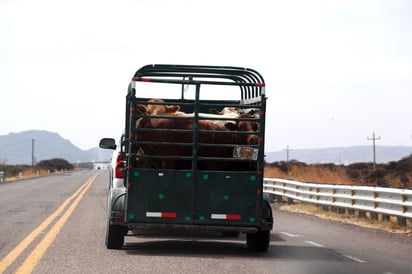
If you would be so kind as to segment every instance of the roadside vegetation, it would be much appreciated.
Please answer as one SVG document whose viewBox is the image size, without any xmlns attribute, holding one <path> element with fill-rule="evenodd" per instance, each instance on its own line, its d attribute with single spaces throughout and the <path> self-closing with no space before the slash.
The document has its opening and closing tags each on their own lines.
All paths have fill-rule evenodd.
<svg viewBox="0 0 412 274">
<path fill-rule="evenodd" d="M 39 161 L 35 166 L 27 165 L 8 165 L 0 162 L 0 171 L 5 172 L 5 176 L 6 180 L 14 179 L 20 177 L 24 178 L 36 176 L 43 176 L 57 171 L 68 170 L 73 170 L 74 166 L 64 159 L 58 158 L 52 159 Z"/>
<path fill-rule="evenodd" d="M 322 164 L 311 164 L 311 165 L 293 160 L 287 163 L 283 161 L 271 163 L 266 163 L 264 177 L 271 177 L 284 179 L 288 179 L 305 182 L 319 183 L 356 185 L 375 186 L 401 188 L 412 188 L 412 155 L 397 161 L 390 162 L 386 164 L 376 164 L 376 168 L 372 163 L 356 163 L 348 165 Z"/>
<path fill-rule="evenodd" d="M 374 186 L 412 189 L 412 154 L 398 161 L 390 162 L 386 164 L 378 164 L 375 166 L 371 163 L 356 163 L 349 165 L 321 164 L 313 164 L 309 165 L 298 161 L 266 163 L 264 173 L 264 177 L 287 179 L 304 182 L 332 184 L 339 184 L 365 186 Z M 398 225 L 396 217 L 392 216 L 388 218 L 380 215 L 378 220 L 373 220 L 367 212 L 366 217 L 360 217 L 356 211 L 351 214 L 347 211 L 343 214 L 329 210 L 325 211 L 322 207 L 314 204 L 295 201 L 295 204 L 279 204 L 281 210 L 313 215 L 323 218 L 356 225 L 366 227 L 385 230 L 394 233 L 401 233 L 412 237 L 412 220 L 407 218 L 405 226 Z"/>
</svg>

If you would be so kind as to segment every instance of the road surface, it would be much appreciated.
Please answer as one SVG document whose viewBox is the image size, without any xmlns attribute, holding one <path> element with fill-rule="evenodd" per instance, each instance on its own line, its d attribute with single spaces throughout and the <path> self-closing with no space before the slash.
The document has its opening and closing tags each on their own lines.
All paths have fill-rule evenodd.
<svg viewBox="0 0 412 274">
<path fill-rule="evenodd" d="M 81 171 L 70 173 L 0 184 L 0 273 L 178 273 L 385 273 L 412 273 L 412 239 L 409 237 L 332 221 L 324 220 L 311 216 L 279 211 L 274 203 L 275 226 L 271 236 L 271 245 L 267 253 L 257 253 L 249 251 L 243 234 L 236 238 L 224 237 L 218 234 L 197 234 L 147 235 L 143 237 L 126 237 L 125 246 L 122 250 L 107 250 L 104 244 L 105 229 L 107 178 L 107 171 Z"/>
</svg>

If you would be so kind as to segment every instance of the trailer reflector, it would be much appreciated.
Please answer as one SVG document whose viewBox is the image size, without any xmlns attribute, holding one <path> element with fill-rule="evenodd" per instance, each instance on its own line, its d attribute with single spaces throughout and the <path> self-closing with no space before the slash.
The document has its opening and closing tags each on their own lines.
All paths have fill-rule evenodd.
<svg viewBox="0 0 412 274">
<path fill-rule="evenodd" d="M 229 220 L 241 220 L 241 215 L 239 214 L 211 214 L 211 219 Z"/>
<path fill-rule="evenodd" d="M 146 212 L 146 217 L 164 218 L 176 218 L 177 216 L 176 212 Z"/>
</svg>

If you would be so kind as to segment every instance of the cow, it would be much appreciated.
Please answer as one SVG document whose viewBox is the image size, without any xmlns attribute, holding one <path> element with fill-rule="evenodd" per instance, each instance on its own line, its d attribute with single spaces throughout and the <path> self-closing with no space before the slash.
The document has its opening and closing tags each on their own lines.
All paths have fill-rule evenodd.
<svg viewBox="0 0 412 274">
<path fill-rule="evenodd" d="M 156 155 L 160 156 L 158 160 L 142 161 L 146 166 L 150 165 L 157 168 L 178 169 L 190 168 L 191 163 L 177 158 L 184 156 L 191 157 L 193 150 L 193 135 L 194 123 L 193 119 L 179 119 L 165 118 L 145 117 L 139 119 L 137 123 L 138 129 L 145 129 L 141 132 L 137 131 L 135 135 L 135 140 L 143 142 L 153 142 L 153 144 L 141 144 L 139 148 L 143 151 L 144 155 Z M 233 143 L 233 134 L 220 134 L 215 132 L 229 132 L 229 128 L 216 124 L 206 120 L 198 120 L 198 127 L 199 131 L 198 138 L 199 144 L 229 144 Z M 223 157 L 221 149 L 200 146 L 197 152 L 199 156 L 212 157 Z M 172 157 L 170 158 L 162 158 L 161 156 Z M 230 129 L 234 125 L 230 123 Z"/>
<path fill-rule="evenodd" d="M 226 125 L 229 129 L 233 131 L 250 132 L 257 132 L 259 128 L 259 126 L 258 122 L 251 120 L 237 120 L 235 124 L 228 123 Z M 235 137 L 234 141 L 236 144 L 243 145 L 254 145 L 258 144 L 258 136 L 255 134 L 236 134 Z M 240 114 L 239 117 L 241 119 L 255 119 L 256 117 L 255 115 L 247 114 Z"/>
<path fill-rule="evenodd" d="M 179 113 L 180 107 L 179 105 L 170 105 L 160 104 L 166 102 L 162 99 L 155 99 L 157 98 L 148 100 L 148 103 L 161 103 L 159 104 L 146 104 L 148 105 L 138 104 L 137 107 L 138 111 L 142 114 L 151 115 L 172 115 L 178 113 Z"/>
<path fill-rule="evenodd" d="M 191 157 L 194 150 L 193 145 L 193 137 L 194 121 L 189 114 L 181 113 L 178 105 L 174 105 L 172 109 L 165 105 L 149 104 L 143 107 L 138 107 L 138 112 L 144 112 L 152 117 L 147 116 L 141 118 L 136 121 L 136 128 L 145 130 L 135 134 L 135 140 L 142 142 L 153 142 L 153 144 L 147 143 L 143 143 L 139 146 L 138 150 L 146 156 L 156 156 L 149 159 L 142 157 L 139 159 L 141 167 L 168 169 L 190 169 L 192 165 L 191 160 L 185 160 L 180 157 Z M 253 145 L 257 144 L 257 137 L 256 133 L 247 134 L 244 132 L 256 132 L 258 128 L 258 123 L 250 120 L 255 116 L 243 114 L 238 117 L 246 120 L 230 121 L 199 119 L 198 124 L 199 133 L 198 138 L 199 146 L 196 151 L 199 158 L 204 159 L 197 162 L 198 169 L 219 170 L 236 170 L 241 166 L 232 161 L 224 161 L 223 158 L 233 158 L 233 145 Z M 165 102 L 160 99 L 152 99 L 147 102 Z M 173 119 L 172 116 L 186 117 L 189 119 Z M 207 157 L 216 159 L 207 161 Z M 162 117 L 153 117 L 155 115 L 162 115 Z M 222 160 L 216 161 L 217 158 L 222 158 Z M 243 133 L 236 133 L 239 131 L 243 131 Z"/>
<path fill-rule="evenodd" d="M 149 99 L 147 105 L 139 104 L 137 106 L 138 111 L 142 114 L 151 115 L 175 115 L 187 117 L 194 117 L 194 113 L 187 113 L 180 111 L 180 105 L 166 105 L 164 99 Z M 240 113 L 236 108 L 232 107 L 225 107 L 219 112 L 215 109 L 210 109 L 210 113 L 199 113 L 199 118 L 223 118 L 221 117 L 230 118 L 235 118 L 239 117 Z M 158 104 L 149 104 L 151 103 L 160 103 Z"/>
<path fill-rule="evenodd" d="M 240 112 L 234 107 L 224 107 L 221 111 L 217 111 L 217 110 L 213 108 L 208 111 L 212 114 L 219 115 L 220 115 L 224 117 L 233 118 L 237 118 L 240 116 Z"/>
</svg>

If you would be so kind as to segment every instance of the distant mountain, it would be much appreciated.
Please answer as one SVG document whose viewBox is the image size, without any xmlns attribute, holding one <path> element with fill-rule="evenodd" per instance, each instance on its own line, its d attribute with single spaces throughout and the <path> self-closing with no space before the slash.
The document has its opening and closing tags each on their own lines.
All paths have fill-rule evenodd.
<svg viewBox="0 0 412 274">
<path fill-rule="evenodd" d="M 338 147 L 330 148 L 308 149 L 295 149 L 289 151 L 289 160 L 295 160 L 309 164 L 322 163 L 349 164 L 357 162 L 373 162 L 373 150 L 372 146 L 353 146 L 351 147 Z M 412 154 L 412 147 L 398 146 L 376 146 L 376 163 L 387 163 L 391 161 L 397 161 Z M 286 151 L 266 152 L 266 162 L 286 161 Z"/>
<path fill-rule="evenodd" d="M 34 140 L 34 153 L 35 163 L 44 160 L 54 158 L 62 158 L 67 160 L 72 163 L 83 162 L 97 162 L 110 161 L 112 153 L 112 151 L 98 148 L 94 148 L 87 150 L 83 150 L 75 146 L 68 140 L 63 138 L 57 133 L 39 130 L 31 130 L 18 133 L 12 133 L 0 136 L 0 163 L 15 165 L 16 164 L 31 164 L 32 160 L 32 140 Z M 322 163 L 348 164 L 356 162 L 373 162 L 373 156 L 372 146 L 355 146 L 351 147 L 344 147 L 309 149 L 294 149 L 289 152 L 289 160 L 295 160 L 309 164 Z M 376 159 L 377 163 L 386 163 L 392 161 L 397 161 L 412 154 L 412 147 L 398 146 L 376 146 Z M 265 160 L 270 163 L 273 162 L 286 160 L 286 151 L 267 152 Z"/>
<path fill-rule="evenodd" d="M 32 164 L 32 147 L 34 148 L 34 153 L 35 163 L 44 160 L 54 158 L 62 158 L 72 163 L 83 162 L 90 162 L 94 161 L 98 162 L 105 161 L 110 161 L 113 150 L 104 150 L 96 147 L 89 150 L 83 150 L 75 146 L 68 140 L 63 138 L 57 133 L 40 130 L 31 130 L 18 133 L 12 133 L 0 136 L 0 162 L 13 165 L 18 164 Z M 32 146 L 32 142 L 35 144 Z"/>
</svg>

